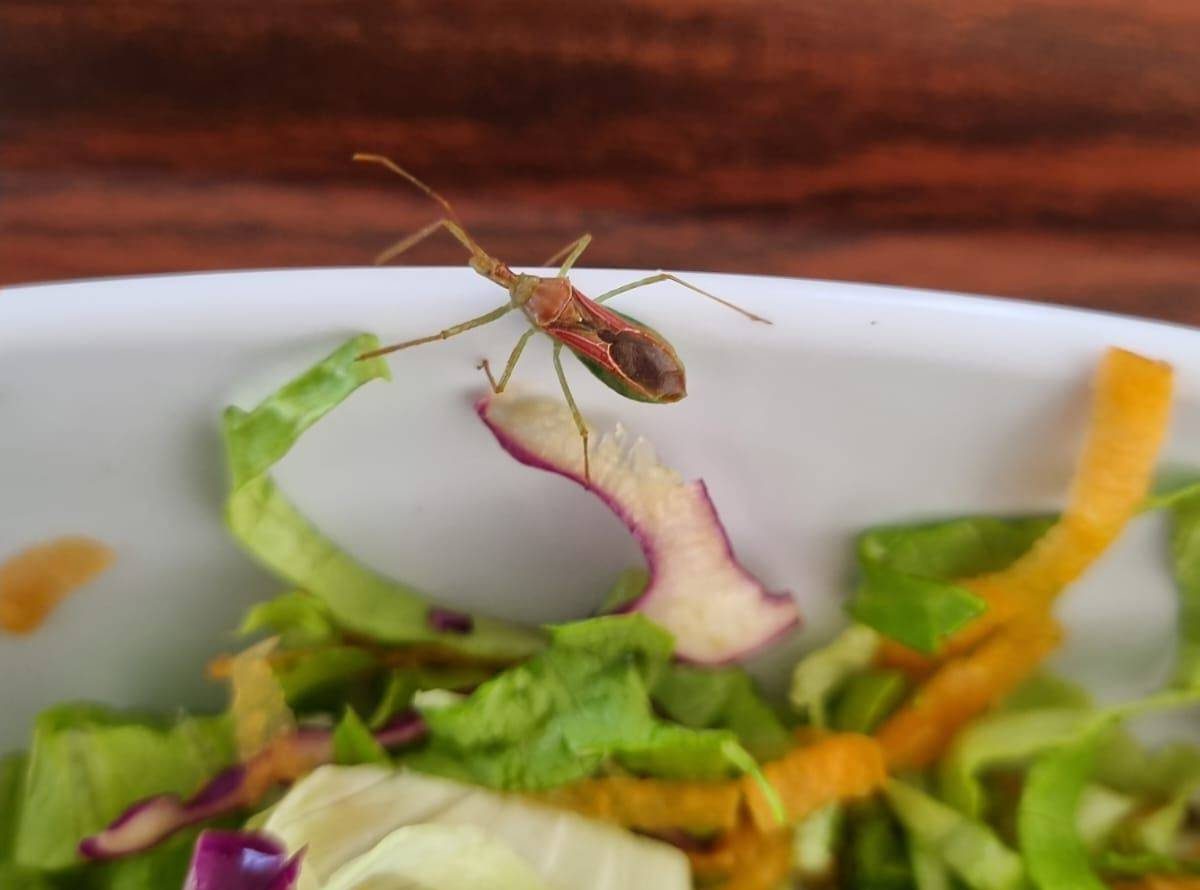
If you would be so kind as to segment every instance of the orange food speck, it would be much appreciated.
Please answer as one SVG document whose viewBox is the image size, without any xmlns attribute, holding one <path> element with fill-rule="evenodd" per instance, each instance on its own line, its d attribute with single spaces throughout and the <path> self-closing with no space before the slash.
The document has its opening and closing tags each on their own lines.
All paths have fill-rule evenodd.
<svg viewBox="0 0 1200 890">
<path fill-rule="evenodd" d="M 112 550 L 99 542 L 85 537 L 72 536 L 62 538 L 26 549 L 0 564 L 0 628 L 14 634 L 28 634 L 38 629 L 66 596 L 95 577 L 111 565 L 115 557 Z"/>
<path fill-rule="evenodd" d="M 790 821 L 795 822 L 831 803 L 868 796 L 881 788 L 887 777 L 883 750 L 875 739 L 865 735 L 842 733 L 830 735 L 794 749 L 783 757 L 764 765 L 763 774 L 779 795 Z M 760 832 L 779 828 L 776 817 L 758 783 L 748 776 L 741 779 L 743 793 L 754 824 Z"/>
</svg>

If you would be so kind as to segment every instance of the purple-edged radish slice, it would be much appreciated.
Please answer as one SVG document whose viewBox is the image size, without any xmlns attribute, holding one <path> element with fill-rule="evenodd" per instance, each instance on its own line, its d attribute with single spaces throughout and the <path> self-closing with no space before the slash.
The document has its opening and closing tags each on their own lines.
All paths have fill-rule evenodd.
<svg viewBox="0 0 1200 890">
<path fill-rule="evenodd" d="M 477 403 L 477 411 L 503 448 L 523 464 L 563 475 L 596 494 L 621 518 L 641 545 L 651 578 L 643 594 L 622 609 L 642 613 L 674 634 L 679 657 L 695 662 L 713 664 L 742 658 L 794 628 L 799 620 L 797 605 L 789 593 L 771 593 L 738 562 L 702 480 L 684 482 L 677 473 L 659 462 L 649 442 L 631 439 L 621 427 L 597 440 L 593 435 L 590 450 L 590 482 L 586 481 L 578 433 L 568 410 L 557 401 L 508 395 L 486 397 Z"/>
</svg>

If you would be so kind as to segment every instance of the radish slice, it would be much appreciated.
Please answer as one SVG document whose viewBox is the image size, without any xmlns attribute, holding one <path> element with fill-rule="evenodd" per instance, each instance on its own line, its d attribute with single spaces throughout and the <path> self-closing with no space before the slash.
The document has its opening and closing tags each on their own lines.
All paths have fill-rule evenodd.
<svg viewBox="0 0 1200 890">
<path fill-rule="evenodd" d="M 771 593 L 738 562 L 703 481 L 684 482 L 676 472 L 660 463 L 647 440 L 631 438 L 622 427 L 598 439 L 593 436 L 589 453 L 591 480 L 585 481 L 581 441 L 568 409 L 556 400 L 511 396 L 487 396 L 476 404 L 478 414 L 504 449 L 521 463 L 568 477 L 600 497 L 627 526 L 642 548 L 651 576 L 644 593 L 621 610 L 640 612 L 670 631 L 676 639 L 676 655 L 692 662 L 715 664 L 741 659 L 794 628 L 799 622 L 798 606 L 790 592 Z"/>
</svg>

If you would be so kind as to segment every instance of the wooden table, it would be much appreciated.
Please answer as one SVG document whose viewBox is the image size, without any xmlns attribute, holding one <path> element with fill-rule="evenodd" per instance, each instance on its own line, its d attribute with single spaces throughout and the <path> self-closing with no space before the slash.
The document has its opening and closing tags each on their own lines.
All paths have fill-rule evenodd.
<svg viewBox="0 0 1200 890">
<path fill-rule="evenodd" d="M 585 229 L 597 237 L 583 264 L 772 273 L 895 283 L 1030 297 L 1200 323 L 1200 5 L 1192 0 L 602 0 L 568 4 L 539 0 L 175 0 L 4 0 L 0 13 L 0 282 L 176 270 L 363 263 L 392 238 L 435 217 L 435 206 L 383 171 L 349 163 L 354 149 L 388 152 L 446 192 L 486 246 L 513 263 L 536 263 Z M 413 262 L 461 262 L 453 243 L 438 240 L 413 253 Z"/>
</svg>

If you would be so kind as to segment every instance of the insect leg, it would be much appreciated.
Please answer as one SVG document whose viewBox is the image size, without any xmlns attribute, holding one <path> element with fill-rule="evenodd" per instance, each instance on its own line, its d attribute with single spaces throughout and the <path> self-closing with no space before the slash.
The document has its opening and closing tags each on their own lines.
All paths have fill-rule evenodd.
<svg viewBox="0 0 1200 890">
<path fill-rule="evenodd" d="M 482 359 L 478 367 L 484 371 L 494 393 L 499 394 L 504 391 L 519 359 L 530 338 L 537 332 L 537 328 L 530 328 L 521 337 L 516 344 L 509 357 L 502 375 L 498 383 L 494 378 L 491 371 L 489 362 L 486 358 Z"/>
<path fill-rule="evenodd" d="M 601 303 L 621 294 L 637 288 L 665 281 L 672 281 L 700 295 L 712 300 L 737 312 L 754 321 L 771 324 L 769 320 L 753 313 L 733 303 L 723 299 L 688 282 L 670 273 L 660 272 L 654 275 L 632 282 L 607 292 L 598 297 L 594 298 L 594 302 Z"/>
<path fill-rule="evenodd" d="M 556 277 L 561 278 L 566 277 L 570 270 L 583 252 L 590 244 L 592 237 L 590 233 L 585 233 L 584 235 L 565 246 L 544 262 L 542 266 L 551 266 L 566 257 Z"/>
<path fill-rule="evenodd" d="M 514 309 L 513 303 L 507 303 L 487 313 L 454 326 L 450 327 L 432 335 L 391 345 L 367 352 L 359 356 L 359 360 L 376 357 L 412 347 L 440 340 L 444 340 L 472 329 L 495 321 Z"/>
<path fill-rule="evenodd" d="M 561 359 L 562 343 L 555 342 L 553 350 L 553 360 L 557 376 L 565 399 L 581 438 L 583 449 L 585 482 L 590 484 L 589 433 L 587 425 L 578 408 L 567 382 Z"/>
</svg>

